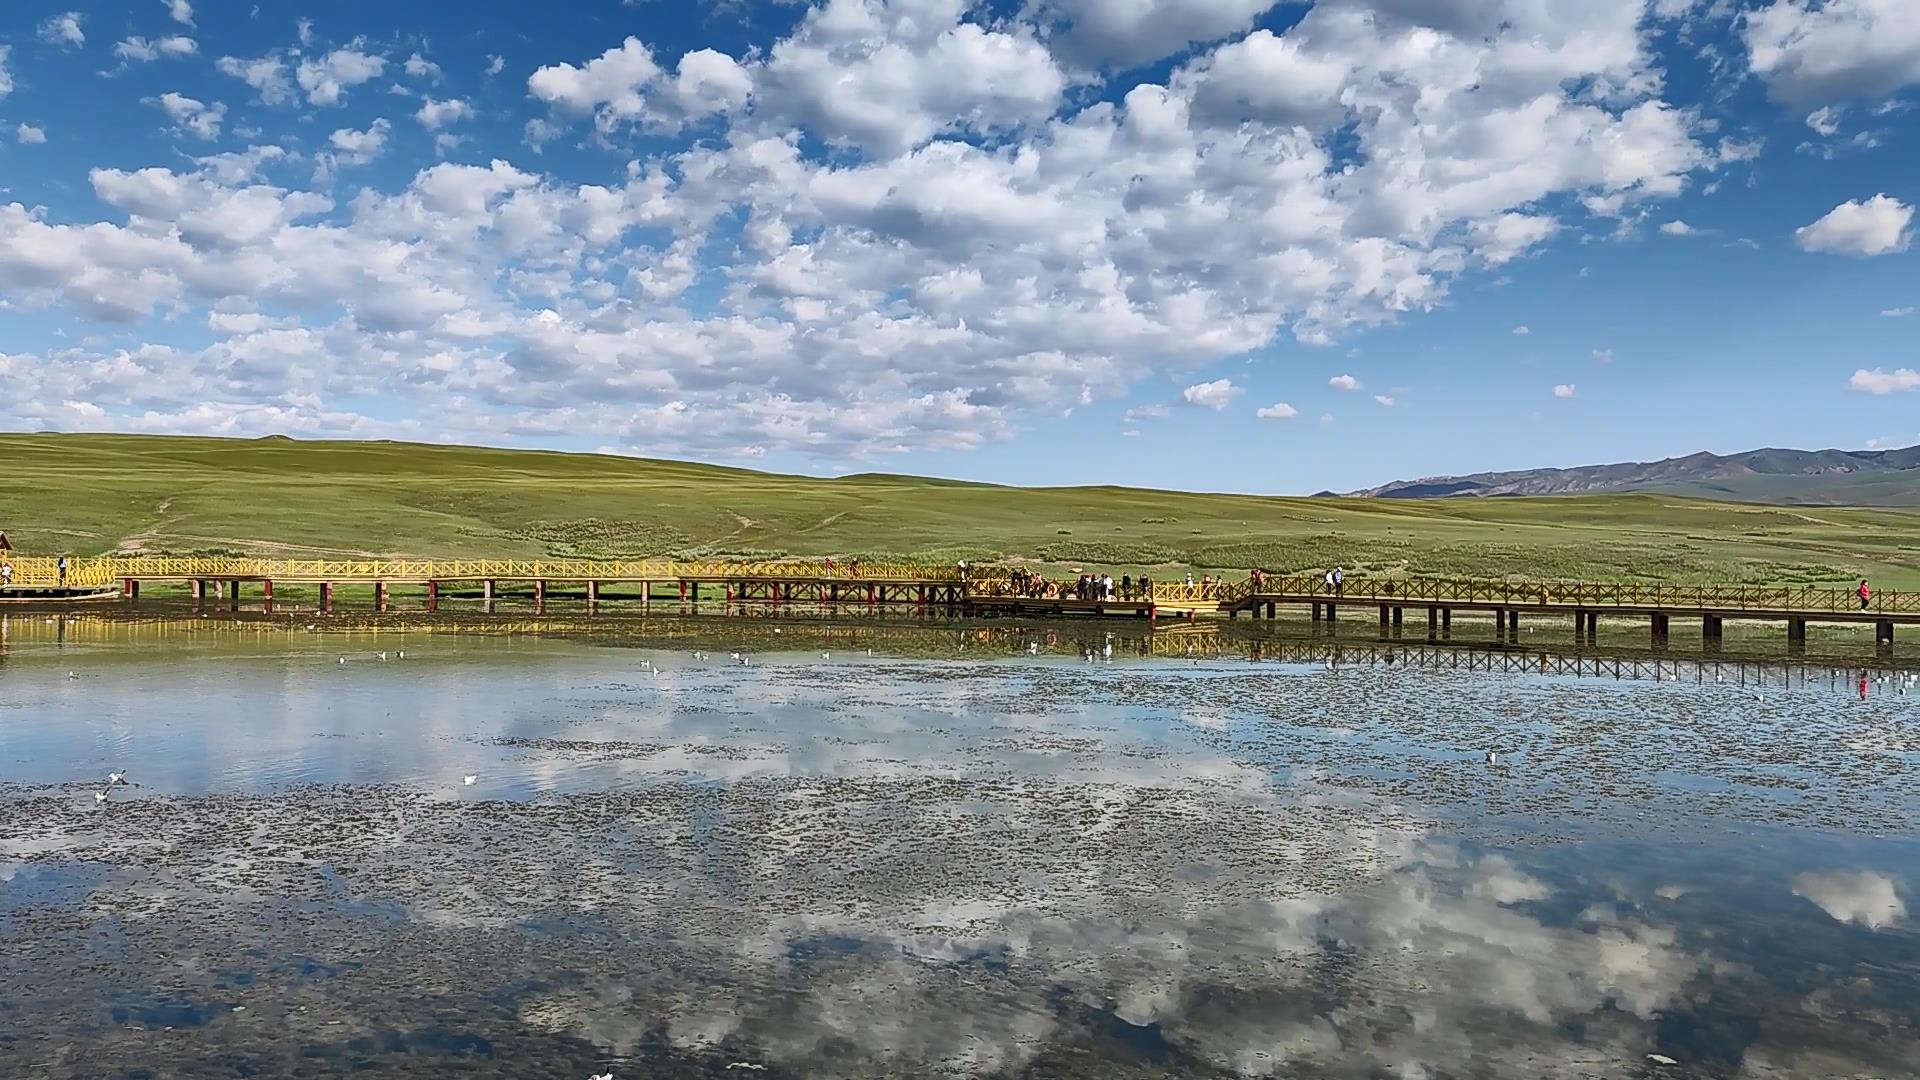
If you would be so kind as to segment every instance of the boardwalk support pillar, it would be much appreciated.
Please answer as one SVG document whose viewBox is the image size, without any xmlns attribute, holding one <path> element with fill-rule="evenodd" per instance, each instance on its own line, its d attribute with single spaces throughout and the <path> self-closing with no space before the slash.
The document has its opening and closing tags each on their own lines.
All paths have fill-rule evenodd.
<svg viewBox="0 0 1920 1080">
<path fill-rule="evenodd" d="M 227 586 L 229 605 L 231 610 L 238 610 L 240 599 L 240 583 L 238 579 L 227 581 Z"/>
<path fill-rule="evenodd" d="M 139 591 L 139 582 L 137 578 L 128 577 L 123 579 L 123 596 L 130 601 L 138 599 Z"/>
<path fill-rule="evenodd" d="M 1393 626 L 1397 628 L 1402 626 L 1404 622 L 1404 608 L 1397 606 L 1392 608 L 1392 620 Z"/>
<path fill-rule="evenodd" d="M 439 593 L 439 584 L 437 580 L 428 580 L 427 585 L 427 607 L 429 612 L 437 611 L 437 605 Z"/>
<path fill-rule="evenodd" d="M 1894 641 L 1894 623 L 1890 621 L 1882 621 L 1876 624 L 1876 643 L 1891 645 Z"/>
<path fill-rule="evenodd" d="M 1787 625 L 1787 634 L 1789 642 L 1805 642 L 1807 637 L 1807 620 L 1800 618 L 1789 618 Z"/>
<path fill-rule="evenodd" d="M 1669 636 L 1669 615 L 1656 613 L 1651 616 L 1651 634 L 1656 639 L 1663 640 Z"/>
<path fill-rule="evenodd" d="M 388 583 L 383 579 L 375 583 L 375 590 L 376 612 L 384 613 L 388 610 L 389 592 Z"/>
<path fill-rule="evenodd" d="M 273 584 L 271 579 L 263 579 L 262 583 L 263 587 L 263 610 L 271 612 L 273 608 Z"/>
<path fill-rule="evenodd" d="M 482 599 L 487 602 L 491 603 L 494 599 L 495 589 L 496 585 L 494 579 L 487 579 L 482 582 Z"/>
<path fill-rule="evenodd" d="M 599 600 L 599 582 L 596 580 L 590 580 L 586 582 L 586 597 L 589 604 L 597 604 Z"/>
<path fill-rule="evenodd" d="M 322 612 L 331 612 L 333 607 L 333 582 L 323 582 L 320 586 L 320 604 Z"/>
<path fill-rule="evenodd" d="M 206 579 L 195 579 L 193 583 L 193 590 L 196 606 L 204 606 L 207 599 L 208 590 Z"/>
<path fill-rule="evenodd" d="M 545 596 L 546 586 L 546 580 L 537 578 L 534 582 L 534 600 L 537 608 L 543 605 Z"/>
<path fill-rule="evenodd" d="M 1380 626 L 1385 627 L 1389 624 L 1390 616 L 1390 608 L 1386 605 L 1380 605 L 1378 610 L 1379 622 Z"/>
<path fill-rule="evenodd" d="M 1316 623 L 1322 621 L 1323 615 L 1323 605 L 1318 601 L 1313 601 L 1311 605 L 1312 613 L 1312 621 Z"/>
<path fill-rule="evenodd" d="M 1709 614 L 1702 617 L 1702 628 L 1703 642 L 1719 642 L 1723 636 L 1723 619 L 1719 616 Z"/>
</svg>

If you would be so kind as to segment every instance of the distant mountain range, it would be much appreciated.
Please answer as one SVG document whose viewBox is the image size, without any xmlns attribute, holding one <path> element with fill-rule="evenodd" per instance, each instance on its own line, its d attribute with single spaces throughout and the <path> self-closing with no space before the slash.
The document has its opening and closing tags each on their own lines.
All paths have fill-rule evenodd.
<svg viewBox="0 0 1920 1080">
<path fill-rule="evenodd" d="M 1367 490 L 1350 492 L 1349 496 L 1399 499 L 1480 496 L 1526 496 L 1623 492 L 1659 492 L 1718 499 L 1822 505 L 1920 506 L 1920 445 L 1903 449 L 1867 451 L 1764 449 L 1729 455 L 1702 453 L 1659 461 L 1482 473 L 1398 481 Z"/>
</svg>

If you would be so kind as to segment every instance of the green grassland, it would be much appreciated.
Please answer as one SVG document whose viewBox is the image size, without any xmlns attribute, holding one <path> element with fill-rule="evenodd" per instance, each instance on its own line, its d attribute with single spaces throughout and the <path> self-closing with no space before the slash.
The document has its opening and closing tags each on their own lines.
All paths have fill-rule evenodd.
<svg viewBox="0 0 1920 1080">
<path fill-rule="evenodd" d="M 1840 584 L 1870 576 L 1884 588 L 1920 588 L 1920 509 L 1781 507 L 1648 495 L 1418 501 L 1282 498 L 1093 487 L 1025 489 L 886 475 L 814 479 L 671 461 L 405 444 L 84 435 L 0 435 L 0 526 L 23 553 L 259 554 L 286 557 L 772 557 L 833 555 L 951 562 L 1020 559 L 1066 568 L 1240 571 L 1257 565 L 1279 573 L 1341 564 L 1356 571 L 1431 576 L 1507 576 L 1778 584 Z"/>
</svg>

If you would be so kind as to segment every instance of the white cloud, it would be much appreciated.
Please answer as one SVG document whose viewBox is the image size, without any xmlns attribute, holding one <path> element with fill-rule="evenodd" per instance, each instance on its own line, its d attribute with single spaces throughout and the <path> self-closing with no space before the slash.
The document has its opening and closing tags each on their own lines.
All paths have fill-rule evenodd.
<svg viewBox="0 0 1920 1080">
<path fill-rule="evenodd" d="M 431 131 L 436 131 L 451 124 L 470 118 L 473 114 L 473 108 L 465 101 L 460 99 L 436 100 L 429 97 L 424 100 L 422 106 L 415 114 L 415 118 L 422 126 Z"/>
<path fill-rule="evenodd" d="M 1281 402 L 1256 410 L 1256 417 L 1262 419 L 1272 419 L 1281 420 L 1295 418 L 1298 414 L 1297 408 L 1287 403 Z"/>
<path fill-rule="evenodd" d="M 202 140 L 212 140 L 218 136 L 226 111 L 224 104 L 216 103 L 209 105 L 175 92 L 169 92 L 146 101 L 162 108 L 173 121 L 177 128 Z"/>
<path fill-rule="evenodd" d="M 1864 97 L 1883 97 L 1920 81 L 1920 7 L 1907 0 L 1776 0 L 1771 5 L 1745 13 L 1743 33 L 1751 70 L 1765 80 L 1772 95 L 1789 104 L 1816 105 Z"/>
<path fill-rule="evenodd" d="M 382 56 L 360 52 L 356 46 L 334 50 L 317 59 L 304 59 L 299 63 L 295 77 L 309 104 L 325 106 L 339 105 L 346 89 L 363 84 L 383 74 L 387 62 Z"/>
<path fill-rule="evenodd" d="M 1895 318 L 1906 317 L 1912 315 L 1915 309 L 1911 306 L 1901 306 L 1881 310 L 1880 314 L 1882 317 Z"/>
<path fill-rule="evenodd" d="M 1176 53 L 1195 43 L 1218 40 L 1246 30 L 1259 14 L 1274 6 L 1277 0 L 1130 0 L 1121 4 L 1107 0 L 1044 0 L 1037 6 L 1051 18 L 1049 45 L 1069 62 L 1084 66 L 1126 68 Z"/>
<path fill-rule="evenodd" d="M 1525 325 L 1515 326 L 1511 333 L 1517 336 L 1527 336 L 1531 334 L 1530 327 Z"/>
<path fill-rule="evenodd" d="M 1361 382 L 1350 374 L 1341 374 L 1328 379 L 1328 385 L 1335 389 L 1346 391 L 1354 391 L 1361 388 Z"/>
<path fill-rule="evenodd" d="M 1796 230 L 1795 239 L 1802 250 L 1869 257 L 1904 251 L 1910 245 L 1913 208 L 1883 193 L 1863 201 L 1854 200 L 1843 203 L 1814 223 Z"/>
<path fill-rule="evenodd" d="M 1576 386 L 1573 384 L 1557 384 L 1552 389 L 1552 394 L 1555 398 L 1562 399 L 1570 399 L 1574 397 L 1576 392 Z"/>
<path fill-rule="evenodd" d="M 1598 364 L 1607 365 L 1613 363 L 1614 359 L 1614 351 L 1611 349 L 1593 349 L 1590 354 L 1591 359 Z"/>
<path fill-rule="evenodd" d="M 1397 404 L 1397 399 L 1389 395 L 1374 395 L 1374 401 L 1382 407 L 1391 408 Z"/>
<path fill-rule="evenodd" d="M 222 56 L 216 63 L 216 69 L 222 73 L 242 80 L 254 89 L 261 103 L 267 105 L 276 105 L 290 100 L 293 95 L 293 86 L 284 60 L 277 56 L 270 55 L 248 60 L 229 56 Z"/>
<path fill-rule="evenodd" d="M 10 94 L 13 88 L 13 80 L 8 65 L 10 54 L 10 46 L 0 44 L 0 98 L 4 98 Z"/>
<path fill-rule="evenodd" d="M 46 140 L 44 129 L 23 122 L 18 125 L 16 132 L 16 138 L 19 143 L 29 145 L 45 144 Z"/>
<path fill-rule="evenodd" d="M 426 78 L 437 83 L 440 79 L 442 72 L 438 64 L 426 59 L 419 53 L 415 52 L 404 62 L 403 69 L 408 76 L 416 78 Z"/>
<path fill-rule="evenodd" d="M 1696 235 L 1699 230 L 1683 220 L 1677 219 L 1663 223 L 1658 230 L 1664 235 L 1676 237 L 1686 237 Z"/>
<path fill-rule="evenodd" d="M 659 75 L 660 69 L 652 58 L 651 50 L 636 38 L 628 36 L 620 46 L 612 48 L 580 67 L 565 63 L 541 67 L 528 78 L 528 90 L 533 97 L 550 105 L 578 114 L 599 112 L 615 120 L 640 116 L 644 108 L 641 90 Z"/>
<path fill-rule="evenodd" d="M 81 26 L 81 16 L 79 12 L 70 11 L 51 16 L 39 26 L 38 35 L 41 40 L 64 47 L 77 47 L 85 44 L 85 35 Z"/>
<path fill-rule="evenodd" d="M 1872 394 L 1877 396 L 1900 392 L 1920 390 L 1920 373 L 1912 369 L 1902 368 L 1892 371 L 1876 368 L 1871 370 L 1859 369 L 1851 376 L 1848 386 L 1850 390 Z"/>
<path fill-rule="evenodd" d="M 1836 871 L 1825 873 L 1806 873 L 1796 876 L 1791 883 L 1794 894 L 1809 900 L 1838 921 L 1857 924 L 1877 930 L 1901 921 L 1906 917 L 1906 908 L 1893 880 L 1885 875 L 1870 871 Z"/>
<path fill-rule="evenodd" d="M 1225 378 L 1188 386 L 1182 393 L 1183 400 L 1190 405 L 1216 410 L 1223 410 L 1244 391 Z"/>
<path fill-rule="evenodd" d="M 488 77 L 496 77 L 504 70 L 505 64 L 504 57 L 499 55 L 489 55 L 485 73 Z"/>
<path fill-rule="evenodd" d="M 1840 119 L 1845 110 L 1840 106 L 1825 106 L 1810 113 L 1806 118 L 1806 124 L 1819 135 L 1827 137 L 1837 134 L 1840 129 Z"/>
<path fill-rule="evenodd" d="M 137 36 L 128 37 L 116 44 L 114 52 L 117 57 L 126 62 L 150 62 L 163 57 L 172 58 L 191 56 L 198 52 L 197 41 L 188 37 L 175 35 L 152 40 Z"/>
<path fill-rule="evenodd" d="M 1026 414 L 1053 415 L 1251 355 L 1262 364 L 1279 336 L 1320 344 L 1444 305 L 1455 283 L 1585 229 L 1583 198 L 1622 221 L 1659 221 L 1657 205 L 1729 159 L 1709 121 L 1668 100 L 1635 6 L 1478 0 L 1440 6 L 1346 0 L 1315 5 L 1282 34 L 1245 35 L 1261 5 L 1148 0 L 985 6 L 954 0 L 824 0 L 798 11 L 789 38 L 731 56 L 706 48 L 658 59 L 637 39 L 579 57 L 528 57 L 534 142 L 579 124 L 619 149 L 625 169 L 583 185 L 540 170 L 532 155 L 468 166 L 419 161 L 447 141 L 394 140 L 384 120 L 360 130 L 329 123 L 304 134 L 319 183 L 377 154 L 388 165 L 342 202 L 274 182 L 294 158 L 249 152 L 97 176 L 101 205 L 71 215 L 0 205 L 0 292 L 10 304 L 126 323 L 156 350 L 149 370 L 86 349 L 34 376 L 50 397 L 194 422 L 196 404 L 250 402 L 361 431 L 323 402 L 388 400 L 433 435 L 536 442 L 580 435 L 633 452 L 732 453 L 747 445 L 819 459 L 968 446 L 1009 436 Z M 381 59 L 359 44 L 216 61 L 266 104 L 337 103 Z M 183 316 L 245 307 L 297 320 L 220 344 L 174 343 Z M 1124 80 L 1098 74 L 1155 52 L 1176 60 Z"/>
<path fill-rule="evenodd" d="M 170 16 L 174 21 L 191 27 L 195 26 L 192 6 L 190 0 L 162 0 L 169 9 Z"/>
</svg>

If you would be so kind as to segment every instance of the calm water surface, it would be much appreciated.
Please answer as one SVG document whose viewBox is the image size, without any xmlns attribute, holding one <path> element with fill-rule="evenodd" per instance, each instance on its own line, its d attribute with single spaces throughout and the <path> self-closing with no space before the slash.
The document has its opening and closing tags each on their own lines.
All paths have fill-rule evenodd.
<svg viewBox="0 0 1920 1080">
<path fill-rule="evenodd" d="M 1803 1077 L 1920 1076 L 1920 944 L 1907 910 L 1920 868 L 1920 683 L 1885 657 L 1863 669 L 1671 655 L 1594 655 L 1275 639 L 1211 630 L 1128 636 L 1094 628 L 602 619 L 589 628 L 442 619 L 437 630 L 253 616 L 140 621 L 9 616 L 0 632 L 0 1076 L 735 1076 Z M 113 769 L 132 781 L 96 799 Z"/>
</svg>

